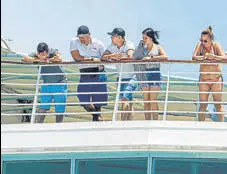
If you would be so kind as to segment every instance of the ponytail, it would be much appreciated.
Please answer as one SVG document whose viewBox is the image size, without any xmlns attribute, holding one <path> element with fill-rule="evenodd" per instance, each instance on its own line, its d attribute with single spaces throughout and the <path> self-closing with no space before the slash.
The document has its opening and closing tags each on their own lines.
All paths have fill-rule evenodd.
<svg viewBox="0 0 227 174">
<path fill-rule="evenodd" d="M 214 41 L 214 35 L 212 29 L 212 28 L 209 24 L 208 28 L 202 31 L 201 35 L 208 35 L 212 41 L 213 39 Z"/>
</svg>

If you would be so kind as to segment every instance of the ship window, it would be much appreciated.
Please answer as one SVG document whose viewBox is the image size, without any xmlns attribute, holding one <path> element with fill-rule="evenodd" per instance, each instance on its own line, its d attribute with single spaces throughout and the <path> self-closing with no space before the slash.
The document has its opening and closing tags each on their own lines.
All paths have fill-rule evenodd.
<svg viewBox="0 0 227 174">
<path fill-rule="evenodd" d="M 226 174 L 227 168 L 227 159 L 190 159 L 180 158 L 182 159 L 176 158 L 153 158 L 153 163 L 152 174 Z"/>
<path fill-rule="evenodd" d="M 77 171 L 76 169 L 76 174 L 147 174 L 147 158 L 124 158 L 120 159 L 104 159 L 84 160 L 76 160 L 76 165 Z"/>
<path fill-rule="evenodd" d="M 34 161 L 30 160 L 32 161 L 7 161 L 3 162 L 3 174 L 70 174 L 70 168 L 71 164 L 70 160 L 52 160 L 38 161 Z"/>
</svg>

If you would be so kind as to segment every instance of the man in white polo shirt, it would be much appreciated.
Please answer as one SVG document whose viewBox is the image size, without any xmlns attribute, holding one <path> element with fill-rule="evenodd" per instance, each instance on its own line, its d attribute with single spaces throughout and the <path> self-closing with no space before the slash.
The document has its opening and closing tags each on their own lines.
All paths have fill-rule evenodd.
<svg viewBox="0 0 227 174">
<path fill-rule="evenodd" d="M 78 86 L 78 90 L 77 88 L 78 93 L 86 93 L 84 94 L 79 94 L 77 95 L 81 103 L 82 102 L 101 102 L 103 103 L 87 104 L 81 104 L 84 108 L 86 110 L 89 112 L 101 112 L 101 107 L 107 105 L 105 102 L 107 102 L 107 86 L 103 82 L 107 81 L 106 80 L 106 75 L 104 74 L 93 74 L 89 75 L 81 75 L 80 78 L 80 83 Z M 100 41 L 90 36 L 89 28 L 83 25 L 78 28 L 77 35 L 77 37 L 73 37 L 70 44 L 70 49 L 72 57 L 75 61 L 92 61 L 99 62 L 102 55 L 104 51 L 104 44 Z M 103 65 L 91 64 L 80 64 L 82 65 L 78 65 L 79 70 L 81 73 L 104 72 L 104 67 Z M 103 120 L 101 116 L 101 114 L 92 114 L 93 116 L 93 121 L 101 121 Z M 100 82 L 104 84 L 82 84 L 85 83 L 90 83 L 93 82 Z M 100 94 L 90 94 L 93 92 L 103 92 Z"/>
<path fill-rule="evenodd" d="M 120 28 L 114 28 L 112 32 L 107 33 L 107 34 L 111 35 L 112 42 L 107 48 L 102 57 L 102 60 L 115 59 L 113 60 L 127 59 L 131 59 L 133 55 L 135 48 L 133 44 L 125 39 L 125 33 L 124 29 Z M 121 82 L 124 82 L 120 84 L 120 92 L 121 90 L 120 97 L 121 101 L 123 102 L 122 107 L 124 111 L 132 111 L 132 103 L 128 104 L 130 103 L 127 101 L 132 101 L 132 92 L 135 91 L 135 90 L 137 86 L 135 82 L 136 80 L 136 76 L 133 72 L 134 72 L 134 68 L 132 64 L 123 64 L 122 67 L 122 71 L 121 71 L 120 64 L 116 64 L 116 67 L 118 71 L 119 72 L 123 72 L 121 76 Z M 132 118 L 132 112 L 128 113 L 126 112 L 121 114 L 121 120 L 131 120 Z M 118 82 L 119 80 L 119 76 L 117 80 Z M 132 73 L 127 73 L 127 72 L 131 72 Z"/>
</svg>

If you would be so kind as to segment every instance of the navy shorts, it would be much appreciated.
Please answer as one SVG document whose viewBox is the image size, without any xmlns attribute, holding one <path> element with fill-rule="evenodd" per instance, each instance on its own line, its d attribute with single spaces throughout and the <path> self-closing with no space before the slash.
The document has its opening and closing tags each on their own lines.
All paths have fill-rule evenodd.
<svg viewBox="0 0 227 174">
<path fill-rule="evenodd" d="M 163 80 L 162 79 L 161 75 L 160 70 L 160 68 L 149 68 L 151 69 L 146 69 L 146 71 L 158 71 L 160 72 L 152 72 L 146 73 L 147 77 L 147 81 L 151 81 L 148 83 L 142 83 L 141 86 L 142 88 L 146 87 L 157 86 L 159 86 L 160 88 L 161 84 L 159 81 Z"/>
<path fill-rule="evenodd" d="M 100 106 L 99 107 L 107 105 L 108 96 L 107 93 L 103 94 L 90 94 L 88 93 L 94 92 L 107 92 L 107 85 L 105 84 L 84 84 L 82 83 L 100 82 L 105 82 L 106 80 L 106 75 L 104 74 L 100 74 L 102 75 L 81 75 L 80 79 L 80 83 L 78 86 L 78 87 L 77 91 L 82 93 L 86 93 L 88 94 L 78 94 L 77 97 L 78 97 L 80 102 L 106 102 L 104 103 L 99 103 L 93 105 L 98 106 Z"/>
</svg>

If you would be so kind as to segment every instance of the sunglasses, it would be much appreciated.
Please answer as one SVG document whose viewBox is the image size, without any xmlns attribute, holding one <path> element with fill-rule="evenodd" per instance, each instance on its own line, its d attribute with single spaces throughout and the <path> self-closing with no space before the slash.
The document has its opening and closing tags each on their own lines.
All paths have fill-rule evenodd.
<svg viewBox="0 0 227 174">
<path fill-rule="evenodd" d="M 200 40 L 201 43 L 207 43 L 209 41 L 207 40 Z"/>
</svg>

